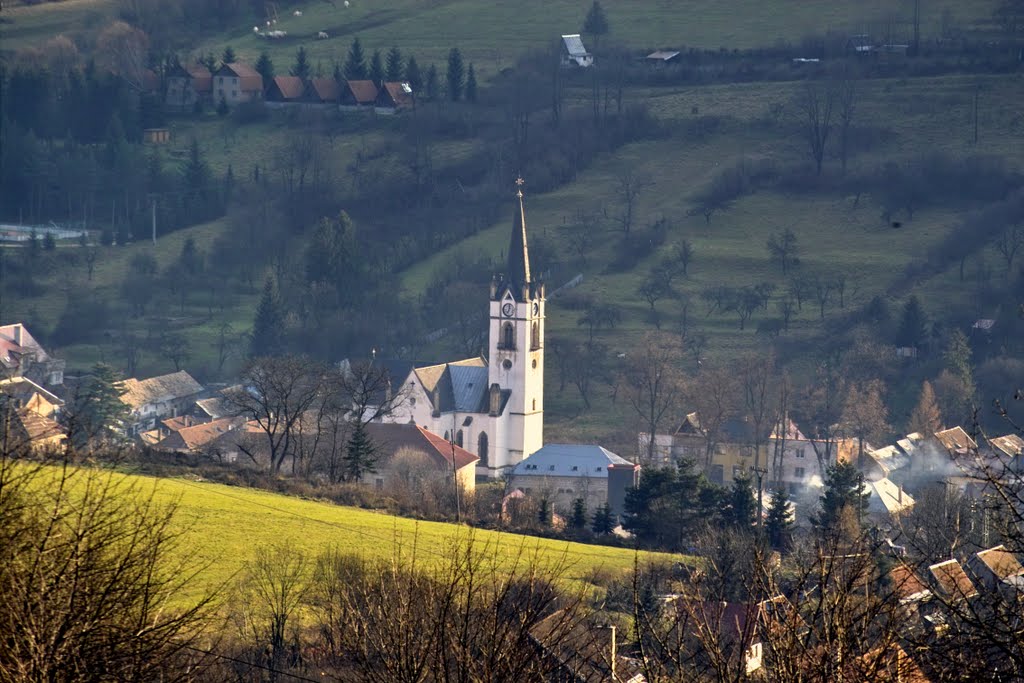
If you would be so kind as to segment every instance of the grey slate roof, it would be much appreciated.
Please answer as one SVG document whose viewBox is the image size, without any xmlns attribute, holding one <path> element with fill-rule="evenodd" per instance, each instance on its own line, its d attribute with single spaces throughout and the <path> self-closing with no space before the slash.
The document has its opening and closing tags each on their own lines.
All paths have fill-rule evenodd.
<svg viewBox="0 0 1024 683">
<path fill-rule="evenodd" d="M 547 476 L 605 478 L 609 467 L 619 466 L 633 468 L 634 464 L 600 446 L 576 444 L 548 444 L 516 465 L 512 472 L 512 476 Z"/>
<path fill-rule="evenodd" d="M 574 34 L 570 35 L 562 35 L 561 37 L 565 48 L 569 56 L 574 57 L 583 57 L 588 54 L 583 44 L 579 34 Z"/>
<path fill-rule="evenodd" d="M 487 412 L 488 368 L 479 366 L 467 366 L 449 365 L 447 370 L 450 374 L 453 399 L 455 410 L 461 412 Z"/>
</svg>

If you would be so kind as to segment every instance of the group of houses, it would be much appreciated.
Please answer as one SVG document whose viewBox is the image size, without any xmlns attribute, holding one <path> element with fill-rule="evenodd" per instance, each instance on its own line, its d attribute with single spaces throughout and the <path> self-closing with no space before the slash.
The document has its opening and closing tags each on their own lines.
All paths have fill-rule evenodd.
<svg viewBox="0 0 1024 683">
<path fill-rule="evenodd" d="M 390 113 L 413 106 L 415 102 L 414 93 L 408 83 L 365 80 L 337 80 L 333 76 L 304 78 L 291 75 L 281 75 L 266 79 L 250 65 L 240 62 L 224 63 L 213 73 L 203 64 L 176 64 L 166 75 L 165 105 L 169 108 L 181 111 L 191 111 L 199 104 L 219 105 L 222 101 L 229 106 L 250 102 L 263 102 L 270 107 L 283 107 L 290 106 L 323 109 L 338 108 L 344 111 L 361 109 Z"/>
</svg>

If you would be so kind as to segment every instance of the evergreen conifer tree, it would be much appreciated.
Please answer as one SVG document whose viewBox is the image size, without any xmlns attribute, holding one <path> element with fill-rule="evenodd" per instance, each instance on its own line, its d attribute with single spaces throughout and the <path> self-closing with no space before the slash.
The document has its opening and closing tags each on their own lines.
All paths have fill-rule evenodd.
<svg viewBox="0 0 1024 683">
<path fill-rule="evenodd" d="M 367 70 L 365 57 L 359 37 L 357 35 L 351 44 L 343 70 L 345 78 L 349 80 L 365 80 L 367 77 Z"/>
<path fill-rule="evenodd" d="M 955 329 L 950 335 L 944 355 L 945 366 L 963 385 L 967 393 L 974 394 L 974 384 L 972 368 L 972 351 L 967 338 L 961 330 Z"/>
<path fill-rule="evenodd" d="M 784 550 L 788 544 L 792 526 L 792 521 L 789 508 L 789 497 L 784 487 L 780 487 L 772 492 L 771 502 L 765 518 L 765 530 L 769 543 L 777 550 Z"/>
<path fill-rule="evenodd" d="M 587 520 L 585 502 L 584 498 L 577 498 L 573 500 L 570 522 L 570 526 L 577 531 L 581 531 L 586 528 Z"/>
<path fill-rule="evenodd" d="M 546 498 L 542 498 L 539 503 L 538 508 L 538 522 L 543 527 L 547 527 L 551 525 L 551 510 L 549 501 Z"/>
<path fill-rule="evenodd" d="M 823 531 L 833 531 L 838 529 L 845 509 L 861 523 L 868 508 L 870 493 L 866 490 L 863 473 L 859 472 L 853 463 L 839 462 L 827 469 L 823 495 L 820 499 L 820 510 L 813 520 L 814 525 Z"/>
<path fill-rule="evenodd" d="M 423 77 L 421 73 L 417 62 L 413 56 L 410 56 L 406 64 L 405 71 L 405 79 L 409 84 L 414 94 L 418 95 L 423 86 Z"/>
<path fill-rule="evenodd" d="M 592 524 L 591 528 L 594 534 L 602 535 L 612 533 L 614 527 L 610 505 L 606 502 L 596 510 L 592 520 Z"/>
<path fill-rule="evenodd" d="M 424 89 L 428 100 L 436 100 L 440 94 L 439 90 L 440 86 L 438 72 L 436 65 L 431 64 L 427 71 L 425 80 Z"/>
<path fill-rule="evenodd" d="M 403 70 L 403 60 L 401 52 L 397 47 L 393 46 L 389 51 L 386 57 L 385 78 L 388 82 L 398 82 L 402 80 Z"/>
<path fill-rule="evenodd" d="M 236 60 L 236 55 L 232 47 L 230 45 L 224 48 L 221 59 L 222 64 L 233 64 Z"/>
<path fill-rule="evenodd" d="M 465 91 L 467 101 L 475 103 L 477 99 L 477 83 L 473 64 L 471 63 L 468 69 Z"/>
<path fill-rule="evenodd" d="M 291 70 L 291 75 L 301 78 L 303 81 L 308 80 L 311 74 L 311 67 L 308 59 L 308 55 L 304 46 L 300 46 L 297 51 L 295 64 Z"/>
<path fill-rule="evenodd" d="M 756 501 L 749 476 L 743 475 L 735 478 L 728 497 L 729 505 L 725 516 L 728 523 L 733 526 L 740 529 L 749 529 L 756 521 Z"/>
<path fill-rule="evenodd" d="M 344 474 L 346 481 L 357 482 L 366 474 L 374 472 L 376 463 L 376 448 L 369 436 L 362 421 L 357 420 L 353 431 L 347 443 L 344 458 Z"/>
<path fill-rule="evenodd" d="M 369 78 L 378 86 L 384 81 L 385 73 L 382 56 L 380 50 L 374 50 L 374 51 L 371 57 L 369 71 Z"/>
<path fill-rule="evenodd" d="M 45 251 L 54 251 L 56 248 L 56 242 L 52 232 L 48 232 L 44 235 L 43 242 L 43 247 Z"/>
<path fill-rule="evenodd" d="M 927 335 L 927 320 L 919 299 L 915 296 L 910 296 L 904 306 L 900 324 L 897 335 L 897 345 L 903 347 L 917 347 L 922 345 Z"/>
<path fill-rule="evenodd" d="M 115 370 L 104 363 L 97 363 L 92 369 L 91 373 L 82 384 L 72 400 L 70 408 L 63 415 L 72 445 L 77 448 L 83 448 L 92 443 L 122 439 L 126 420 L 129 416 L 129 408 L 120 398 L 126 392 Z"/>
<path fill-rule="evenodd" d="M 250 356 L 269 356 L 281 353 L 284 347 L 284 313 L 273 278 L 267 277 L 262 297 L 256 312 L 250 343 Z"/>
<path fill-rule="evenodd" d="M 262 51 L 256 63 L 254 68 L 262 76 L 264 91 L 267 88 L 275 75 L 274 66 L 268 52 Z"/>
<path fill-rule="evenodd" d="M 582 33 L 587 34 L 593 37 L 596 43 L 600 36 L 606 35 L 609 31 L 609 27 L 605 13 L 598 0 L 594 0 L 591 7 L 586 15 L 582 29 Z"/>
<path fill-rule="evenodd" d="M 462 97 L 465 84 L 465 69 L 462 57 L 461 52 L 456 46 L 449 51 L 447 70 L 447 92 L 448 96 L 451 101 L 458 101 Z"/>
</svg>

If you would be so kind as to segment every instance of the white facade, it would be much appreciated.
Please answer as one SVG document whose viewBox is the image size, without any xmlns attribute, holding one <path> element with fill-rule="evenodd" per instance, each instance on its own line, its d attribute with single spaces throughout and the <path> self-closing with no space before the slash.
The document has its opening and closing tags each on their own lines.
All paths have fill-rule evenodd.
<svg viewBox="0 0 1024 683">
<path fill-rule="evenodd" d="M 477 475 L 490 478 L 505 476 L 512 467 L 543 446 L 543 396 L 545 296 L 543 284 L 531 280 L 521 191 L 519 194 L 506 272 L 495 279 L 491 286 L 489 306 L 488 354 L 486 358 L 474 358 L 413 369 L 405 379 L 403 391 L 408 392 L 404 402 L 384 420 L 391 422 L 412 422 L 461 446 L 478 457 Z"/>
</svg>

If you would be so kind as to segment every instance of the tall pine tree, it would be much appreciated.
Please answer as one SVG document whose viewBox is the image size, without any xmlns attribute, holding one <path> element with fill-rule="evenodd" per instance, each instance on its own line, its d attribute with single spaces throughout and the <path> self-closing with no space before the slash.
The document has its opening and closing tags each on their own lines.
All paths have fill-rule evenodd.
<svg viewBox="0 0 1024 683">
<path fill-rule="evenodd" d="M 592 36 L 596 44 L 598 41 L 599 37 L 606 35 L 609 31 L 609 27 L 605 13 L 598 0 L 594 1 L 586 16 L 582 29 L 582 33 Z"/>
<path fill-rule="evenodd" d="M 369 70 L 369 78 L 378 86 L 384 81 L 385 73 L 382 56 L 380 50 L 374 50 L 371 58 Z"/>
<path fill-rule="evenodd" d="M 403 60 L 401 52 L 397 47 L 393 46 L 389 51 L 386 57 L 385 78 L 388 82 L 397 82 L 402 80 L 403 70 Z"/>
<path fill-rule="evenodd" d="M 591 528 L 595 534 L 602 535 L 611 533 L 614 529 L 614 523 L 609 503 L 605 503 L 601 506 L 597 508 L 593 517 Z"/>
<path fill-rule="evenodd" d="M 345 78 L 349 80 L 365 80 L 367 77 L 367 69 L 365 57 L 359 37 L 355 36 L 348 52 L 347 58 L 343 68 Z"/>
<path fill-rule="evenodd" d="M 574 530 L 581 531 L 586 528 L 587 521 L 585 501 L 583 498 L 577 498 L 573 501 L 571 513 L 570 525 Z"/>
<path fill-rule="evenodd" d="M 405 71 L 405 79 L 409 84 L 414 94 L 418 95 L 423 86 L 423 77 L 421 73 L 417 62 L 413 56 L 410 56 L 406 64 Z"/>
<path fill-rule="evenodd" d="M 262 76 L 264 89 L 267 88 L 275 75 L 274 66 L 268 52 L 262 51 L 255 65 L 255 70 Z"/>
<path fill-rule="evenodd" d="M 838 530 L 845 514 L 853 516 L 861 525 L 868 508 L 870 494 L 865 486 L 863 474 L 857 470 L 854 464 L 847 462 L 840 462 L 827 468 L 824 491 L 820 499 L 820 510 L 812 521 L 820 530 L 829 532 Z"/>
<path fill-rule="evenodd" d="M 98 363 L 93 368 L 91 373 L 81 385 L 71 401 L 70 409 L 65 411 L 62 416 L 72 445 L 77 448 L 83 448 L 98 442 L 107 442 L 119 440 L 123 437 L 125 426 L 130 412 L 128 406 L 120 399 L 125 390 L 116 371 L 106 364 Z"/>
<path fill-rule="evenodd" d="M 456 47 L 450 50 L 448 58 L 447 73 L 447 92 L 448 96 L 451 101 L 458 101 L 462 96 L 465 85 L 465 69 L 461 51 Z"/>
<path fill-rule="evenodd" d="M 918 402 L 911 415 L 908 427 L 909 431 L 919 433 L 923 436 L 928 437 L 941 429 L 942 423 L 941 414 L 932 384 L 926 380 L 923 384 Z"/>
<path fill-rule="evenodd" d="M 477 101 L 477 83 L 473 64 L 471 63 L 469 66 L 466 83 L 465 92 L 467 101 L 474 103 Z"/>
<path fill-rule="evenodd" d="M 789 508 L 789 497 L 784 487 L 781 487 L 772 492 L 770 504 L 765 519 L 765 530 L 769 543 L 777 550 L 784 550 L 788 545 L 793 523 Z"/>
<path fill-rule="evenodd" d="M 279 355 L 284 349 L 284 311 L 273 279 L 269 276 L 265 282 L 264 291 L 255 316 L 250 343 L 250 355 L 255 357 Z"/>
<path fill-rule="evenodd" d="M 735 478 L 728 496 L 728 506 L 725 518 L 729 524 L 739 529 L 749 529 L 756 521 L 756 501 L 749 476 L 743 475 Z"/>
<path fill-rule="evenodd" d="M 347 482 L 358 482 L 365 474 L 374 473 L 376 464 L 376 448 L 369 436 L 362 421 L 357 420 L 353 431 L 346 445 L 344 460 L 344 475 Z"/>
<path fill-rule="evenodd" d="M 291 70 L 291 75 L 301 78 L 303 81 L 308 80 L 311 74 L 311 67 L 308 59 L 308 55 L 304 46 L 300 46 L 297 51 L 295 64 Z"/>
</svg>

